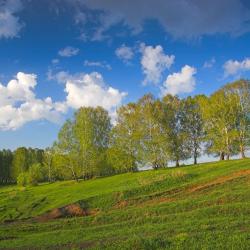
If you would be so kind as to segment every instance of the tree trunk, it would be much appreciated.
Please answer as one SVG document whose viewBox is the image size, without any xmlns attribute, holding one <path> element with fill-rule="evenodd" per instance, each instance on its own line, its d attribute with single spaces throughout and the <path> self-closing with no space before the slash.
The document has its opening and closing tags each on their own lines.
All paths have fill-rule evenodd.
<svg viewBox="0 0 250 250">
<path fill-rule="evenodd" d="M 49 163 L 49 174 L 48 172 L 49 183 L 53 182 L 51 180 L 51 172 L 52 160 L 50 160 Z"/>
<path fill-rule="evenodd" d="M 194 165 L 198 164 L 197 163 L 197 149 L 195 147 L 194 156 Z"/>
<path fill-rule="evenodd" d="M 195 154 L 194 159 L 194 165 L 198 164 L 197 163 L 197 156 Z"/>
<path fill-rule="evenodd" d="M 179 167 L 179 160 L 177 158 L 176 163 L 176 167 Z"/>
<path fill-rule="evenodd" d="M 242 159 L 246 158 L 245 154 L 245 150 L 243 145 L 240 145 L 240 149 L 241 157 Z"/>
<path fill-rule="evenodd" d="M 230 143 L 228 134 L 228 130 L 229 129 L 225 128 L 226 136 L 226 152 L 227 150 L 226 155 L 226 159 L 229 160 L 230 156 L 230 150 L 231 152 L 230 147 Z"/>
<path fill-rule="evenodd" d="M 70 171 L 71 169 L 73 179 L 77 182 L 79 182 L 79 181 L 75 172 L 73 168 L 74 167 L 70 167 Z"/>
<path fill-rule="evenodd" d="M 220 152 L 220 160 L 224 160 L 225 157 L 224 152 Z"/>
<path fill-rule="evenodd" d="M 80 182 L 79 181 L 74 171 L 72 171 L 73 177 L 76 182 Z"/>
</svg>

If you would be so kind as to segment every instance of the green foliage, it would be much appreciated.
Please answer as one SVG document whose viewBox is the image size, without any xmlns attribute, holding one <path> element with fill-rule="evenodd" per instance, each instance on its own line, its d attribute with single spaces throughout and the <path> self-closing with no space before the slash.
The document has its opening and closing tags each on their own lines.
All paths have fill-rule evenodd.
<svg viewBox="0 0 250 250">
<path fill-rule="evenodd" d="M 118 151 L 120 155 L 124 154 L 128 157 L 129 161 L 133 159 L 134 163 L 140 161 L 140 157 L 138 147 L 139 149 L 140 138 L 140 134 L 138 129 L 140 125 L 140 119 L 138 116 L 138 106 L 134 103 L 130 103 L 125 106 L 120 107 L 117 111 L 117 124 L 113 128 L 110 137 L 110 141 L 111 147 L 114 150 Z M 128 166 L 130 170 L 131 164 Z M 123 165 L 120 162 L 119 166 Z M 122 166 L 126 169 L 128 167 Z M 117 166 L 117 161 L 116 164 Z"/>
<path fill-rule="evenodd" d="M 38 163 L 42 164 L 43 162 L 43 157 L 44 151 L 40 149 L 35 149 L 22 147 L 17 149 L 13 152 L 13 159 L 11 169 L 11 175 L 14 180 L 16 180 L 18 175 L 21 173 L 28 171 L 29 167 L 34 164 Z"/>
<path fill-rule="evenodd" d="M 29 169 L 28 171 L 20 173 L 17 178 L 17 184 L 20 186 L 37 186 L 39 182 L 41 182 L 43 179 L 43 172 L 41 164 L 37 163 L 38 164 L 33 164 Z"/>
<path fill-rule="evenodd" d="M 188 145 L 188 132 L 185 127 L 185 120 L 186 122 L 185 115 L 186 115 L 185 108 L 185 103 L 176 96 L 167 95 L 163 99 L 161 106 L 160 120 L 165 134 L 166 134 L 167 148 L 167 152 L 169 156 L 169 159 L 176 162 L 176 166 L 179 166 L 179 161 L 184 160 L 190 157 L 190 151 Z"/>
<path fill-rule="evenodd" d="M 197 158 L 204 153 L 220 156 L 220 160 L 228 159 L 233 155 L 241 154 L 242 159 L 246 157 L 245 152 L 250 145 L 250 82 L 246 80 L 238 80 L 221 88 L 210 96 L 199 95 L 181 99 L 177 96 L 168 95 L 156 100 L 152 94 L 145 95 L 136 102 L 121 106 L 117 111 L 116 125 L 112 126 L 108 112 L 100 107 L 83 107 L 76 111 L 74 117 L 64 123 L 58 134 L 58 138 L 52 147 L 45 150 L 21 147 L 12 152 L 8 150 L 0 150 L 0 184 L 15 183 L 20 174 L 33 171 L 33 164 L 41 164 L 42 179 L 38 180 L 53 182 L 57 180 L 82 179 L 86 180 L 94 177 L 111 175 L 115 173 L 121 173 L 135 171 L 142 166 L 150 166 L 155 169 L 167 167 L 169 161 L 174 162 L 179 166 L 180 161 L 192 158 L 197 165 Z M 31 173 L 31 183 L 37 183 L 33 178 Z"/>
<path fill-rule="evenodd" d="M 19 174 L 17 178 L 17 185 L 23 187 L 27 186 L 28 182 L 28 174 L 25 172 L 23 172 Z"/>
<path fill-rule="evenodd" d="M 41 164 L 37 163 L 38 164 L 34 164 L 29 168 L 28 175 L 28 184 L 32 186 L 34 186 L 38 185 L 39 182 L 43 180 L 43 176 Z"/>
<path fill-rule="evenodd" d="M 0 183 L 5 184 L 11 183 L 12 182 L 11 173 L 11 168 L 12 164 L 13 156 L 12 152 L 9 150 L 4 150 L 0 151 Z"/>
<path fill-rule="evenodd" d="M 110 119 L 107 112 L 102 107 L 92 108 L 80 108 L 75 114 L 74 120 L 68 120 L 63 126 L 58 135 L 58 139 L 55 144 L 54 149 L 57 155 L 58 162 L 67 170 L 71 173 L 72 177 L 77 180 L 81 177 L 85 179 L 100 175 L 107 172 L 107 166 L 105 160 L 106 157 L 103 155 L 108 145 L 110 129 L 111 129 Z M 102 163 L 105 169 L 101 169 Z"/>
<path fill-rule="evenodd" d="M 187 97 L 184 101 L 184 105 L 185 115 L 183 120 L 184 126 L 184 128 L 187 134 L 188 148 L 192 157 L 194 158 L 194 164 L 197 164 L 197 159 L 201 154 L 201 144 L 204 142 L 205 138 L 205 131 L 204 124 L 205 122 L 202 116 L 201 105 L 202 100 L 204 100 L 205 96 L 198 95 L 200 96 L 191 97 Z"/>
<path fill-rule="evenodd" d="M 107 151 L 107 160 L 108 164 L 112 169 L 115 173 L 121 173 L 135 171 L 136 169 L 136 163 L 134 158 L 130 155 L 129 155 L 121 149 L 117 147 L 110 147 Z"/>
</svg>

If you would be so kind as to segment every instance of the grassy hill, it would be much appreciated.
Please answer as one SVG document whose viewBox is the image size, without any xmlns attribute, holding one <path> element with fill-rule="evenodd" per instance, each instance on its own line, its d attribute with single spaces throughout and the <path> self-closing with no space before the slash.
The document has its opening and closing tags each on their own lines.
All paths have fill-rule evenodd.
<svg viewBox="0 0 250 250">
<path fill-rule="evenodd" d="M 0 249 L 150 249 L 249 249 L 250 243 L 250 159 L 210 163 L 162 170 L 123 174 L 110 177 L 76 183 L 72 181 L 59 182 L 51 184 L 43 184 L 37 187 L 23 189 L 16 186 L 0 187 Z"/>
</svg>

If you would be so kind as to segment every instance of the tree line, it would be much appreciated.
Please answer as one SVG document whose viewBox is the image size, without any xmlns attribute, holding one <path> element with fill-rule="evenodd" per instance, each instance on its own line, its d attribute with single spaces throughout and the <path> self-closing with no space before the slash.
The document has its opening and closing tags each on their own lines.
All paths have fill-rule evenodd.
<svg viewBox="0 0 250 250">
<path fill-rule="evenodd" d="M 75 113 L 73 118 L 65 122 L 59 132 L 58 137 L 53 146 L 44 150 L 27 148 L 19 148 L 13 152 L 6 150 L 0 151 L 0 183 L 18 182 L 22 185 L 36 184 L 40 181 L 52 181 L 70 179 L 88 179 L 99 176 L 104 176 L 137 170 L 141 166 L 149 165 L 155 169 L 167 167 L 170 161 L 179 167 L 180 161 L 192 158 L 195 165 L 199 156 L 204 153 L 216 156 L 221 160 L 228 159 L 232 156 L 238 154 L 245 159 L 245 153 L 250 141 L 250 82 L 246 80 L 240 80 L 227 84 L 209 96 L 199 95 L 182 99 L 177 96 L 167 95 L 160 99 L 155 98 L 152 94 L 145 95 L 136 102 L 132 102 L 118 108 L 116 124 L 112 126 L 110 117 L 107 111 L 102 108 L 82 107 Z"/>
</svg>

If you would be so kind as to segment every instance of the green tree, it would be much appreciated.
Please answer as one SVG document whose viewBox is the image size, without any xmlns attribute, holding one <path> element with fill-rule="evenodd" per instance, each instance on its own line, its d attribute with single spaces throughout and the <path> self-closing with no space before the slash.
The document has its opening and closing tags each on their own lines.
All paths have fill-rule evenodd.
<svg viewBox="0 0 250 250">
<path fill-rule="evenodd" d="M 11 175 L 11 171 L 13 156 L 12 152 L 9 150 L 5 150 L 0 151 L 0 183 L 4 184 L 11 183 L 12 181 Z"/>
<path fill-rule="evenodd" d="M 224 90 L 220 89 L 210 96 L 203 104 L 203 114 L 205 121 L 206 138 L 208 142 L 208 146 L 207 149 L 209 153 L 215 153 L 216 155 L 220 155 L 220 159 L 224 160 L 225 155 L 228 160 L 231 155 L 235 153 L 236 126 L 237 122 L 237 113 L 238 99 L 237 95 L 231 93 L 226 94 Z"/>
<path fill-rule="evenodd" d="M 27 177 L 28 181 L 28 184 L 32 186 L 34 186 L 39 185 L 37 184 L 43 180 L 42 165 L 40 163 L 36 163 L 36 164 L 31 165 L 29 169 Z"/>
<path fill-rule="evenodd" d="M 27 172 L 23 172 L 19 174 L 17 178 L 17 185 L 23 187 L 27 186 L 28 182 L 28 174 Z"/>
<path fill-rule="evenodd" d="M 106 152 L 109 142 L 109 135 L 111 128 L 110 118 L 107 111 L 100 107 L 95 108 L 85 107 L 86 108 L 81 108 L 76 112 L 73 121 L 67 120 L 59 132 L 57 141 L 54 145 L 56 156 L 56 165 L 64 165 L 65 170 L 70 170 L 73 178 L 78 181 L 79 177 L 86 179 L 93 178 L 91 177 L 108 173 L 106 161 Z M 62 167 L 58 168 L 62 170 Z"/>
<path fill-rule="evenodd" d="M 167 139 L 161 128 L 161 124 L 158 118 L 160 110 L 160 106 L 159 101 L 155 100 L 151 93 L 142 97 L 138 102 L 138 117 L 140 124 L 138 127 L 138 132 L 140 137 L 138 151 L 140 153 L 140 157 L 144 164 L 150 163 L 154 169 L 161 167 L 166 167 L 168 158 L 167 151 Z"/>
<path fill-rule="evenodd" d="M 245 158 L 245 151 L 247 147 L 250 143 L 250 89 L 250 81 L 242 79 L 226 85 L 222 88 L 226 95 L 227 96 L 234 95 L 236 96 L 237 108 L 237 114 L 234 114 L 237 116 L 236 125 L 236 139 L 240 153 L 242 158 Z"/>
<path fill-rule="evenodd" d="M 111 126 L 110 118 L 107 111 L 100 107 L 95 108 L 89 107 L 81 108 L 75 113 L 74 128 L 74 135 L 77 140 L 79 144 L 79 151 L 80 163 L 82 171 L 82 176 L 86 179 L 91 178 L 92 176 L 100 174 L 102 171 L 102 165 L 105 166 L 104 155 L 109 143 L 109 137 Z M 99 159 L 103 159 L 102 161 Z"/>
<path fill-rule="evenodd" d="M 202 142 L 204 142 L 205 133 L 204 128 L 204 123 L 202 115 L 200 103 L 205 97 L 203 96 L 196 96 L 194 97 L 189 97 L 184 100 L 184 107 L 185 113 L 183 123 L 184 121 L 184 128 L 187 133 L 188 146 L 191 154 L 192 155 L 194 160 L 194 164 L 197 164 L 197 160 L 198 156 L 200 156 Z"/>
<path fill-rule="evenodd" d="M 51 182 L 55 179 L 56 175 L 53 163 L 53 161 L 55 154 L 53 147 L 49 148 L 46 148 L 43 155 L 43 162 L 46 174 L 47 179 L 50 183 Z"/>
<path fill-rule="evenodd" d="M 74 180 L 78 181 L 80 172 L 79 169 L 79 143 L 75 137 L 74 130 L 73 132 L 74 126 L 73 121 L 67 120 L 64 124 L 59 132 L 57 141 L 54 144 L 53 148 L 55 152 L 57 161 L 56 160 L 56 164 L 60 166 L 60 169 L 62 166 L 64 170 L 62 175 L 66 175 L 65 171 L 70 171 L 71 175 Z"/>
<path fill-rule="evenodd" d="M 107 162 L 111 169 L 111 174 L 112 172 L 116 173 L 120 173 L 131 172 L 136 171 L 136 165 L 135 158 L 130 155 L 129 155 L 120 148 L 114 147 L 110 147 L 107 151 Z"/>
<path fill-rule="evenodd" d="M 21 148 L 18 148 L 14 151 L 13 158 L 11 174 L 12 178 L 16 180 L 18 175 L 23 172 L 25 172 L 28 170 L 29 164 L 28 150 L 24 147 L 19 147 Z"/>
<path fill-rule="evenodd" d="M 161 106 L 161 111 L 159 114 L 159 118 L 161 123 L 162 129 L 165 133 L 167 145 L 167 153 L 170 160 L 175 161 L 177 167 L 179 164 L 180 160 L 184 160 L 190 157 L 190 153 L 188 145 L 188 134 L 185 128 L 185 108 L 184 101 L 180 100 L 177 96 L 168 95 L 163 98 Z"/>
<path fill-rule="evenodd" d="M 141 135 L 140 137 L 140 132 L 138 129 L 140 125 L 140 119 L 138 115 L 138 105 L 134 103 L 130 103 L 121 107 L 117 111 L 117 123 L 113 129 L 111 134 L 110 143 L 113 152 L 115 151 L 119 152 L 122 160 L 125 154 L 128 158 L 130 163 L 128 169 L 136 169 L 136 165 L 140 160 L 139 149 L 138 151 Z M 127 166 L 123 165 L 125 171 Z"/>
</svg>

